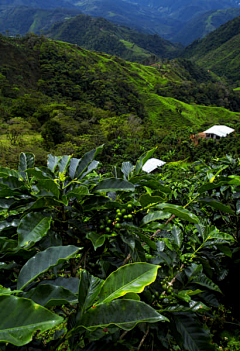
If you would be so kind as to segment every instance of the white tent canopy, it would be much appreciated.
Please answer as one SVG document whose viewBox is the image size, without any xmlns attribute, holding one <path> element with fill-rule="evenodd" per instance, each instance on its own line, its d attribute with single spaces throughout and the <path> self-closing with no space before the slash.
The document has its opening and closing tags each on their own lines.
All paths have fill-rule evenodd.
<svg viewBox="0 0 240 351">
<path fill-rule="evenodd" d="M 166 162 L 160 160 L 155 158 L 150 158 L 144 165 L 142 168 L 142 170 L 148 173 L 152 172 L 154 170 L 159 167 L 164 165 Z"/>
<path fill-rule="evenodd" d="M 224 125 L 216 125 L 212 127 L 205 131 L 204 132 L 204 133 L 209 134 L 214 134 L 220 137 L 225 137 L 229 134 L 235 131 L 231 128 Z"/>
</svg>

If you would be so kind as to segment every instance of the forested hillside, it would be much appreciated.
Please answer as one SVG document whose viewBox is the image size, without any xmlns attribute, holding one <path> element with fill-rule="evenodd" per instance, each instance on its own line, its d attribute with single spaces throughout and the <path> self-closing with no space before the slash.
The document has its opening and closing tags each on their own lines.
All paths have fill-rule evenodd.
<svg viewBox="0 0 240 351">
<path fill-rule="evenodd" d="M 95 18 L 84 15 L 80 15 L 67 21 L 55 24 L 45 35 L 56 40 L 61 40 L 70 43 L 77 44 L 82 47 L 91 50 L 103 52 L 121 57 L 129 61 L 142 62 L 154 55 L 163 58 L 167 57 L 172 58 L 177 56 L 179 50 L 178 46 L 163 39 L 157 35 L 149 35 L 135 31 L 127 27 L 119 26 L 115 25 L 108 21 L 102 18 Z"/>
<path fill-rule="evenodd" d="M 195 17 L 191 20 L 186 23 L 180 31 L 176 33 L 168 39 L 174 42 L 180 42 L 185 45 L 191 44 L 194 40 L 203 38 L 209 33 L 213 31 L 225 23 L 231 20 L 240 15 L 240 8 L 232 8 L 228 9 L 222 9 L 212 10 L 200 15 Z"/>
<path fill-rule="evenodd" d="M 157 156 L 170 161 L 187 158 L 195 160 L 205 147 L 193 149 L 190 140 L 190 134 L 199 132 L 214 124 L 233 124 L 239 120 L 240 101 L 238 91 L 234 92 L 203 69 L 185 60 L 160 61 L 149 66 L 127 62 L 117 57 L 91 52 L 74 45 L 50 40 L 30 34 L 22 38 L 8 38 L 1 36 L 0 46 L 1 74 L 0 78 L 1 106 L 1 164 L 15 164 L 18 150 L 34 150 L 37 162 L 43 162 L 45 154 L 51 150 L 55 153 L 79 154 L 105 142 L 105 152 L 110 161 L 119 158 L 119 162 L 128 157 L 133 160 L 146 148 L 158 146 Z M 211 145 L 212 155 L 220 149 L 223 154 L 228 142 L 223 140 L 218 145 Z M 233 142 L 234 150 L 238 153 L 237 144 Z M 183 148 L 180 140 L 186 140 Z M 206 151 L 210 144 L 206 142 Z M 228 151 L 232 147 L 228 144 Z"/>
<path fill-rule="evenodd" d="M 222 77 L 226 77 L 230 82 L 234 82 L 237 87 L 240 83 L 239 60 L 240 22 L 240 17 L 238 17 L 221 26 L 221 27 L 209 34 L 206 37 L 199 41 L 195 41 L 183 50 L 182 56 L 191 60 L 201 66 L 212 71 Z"/>
</svg>

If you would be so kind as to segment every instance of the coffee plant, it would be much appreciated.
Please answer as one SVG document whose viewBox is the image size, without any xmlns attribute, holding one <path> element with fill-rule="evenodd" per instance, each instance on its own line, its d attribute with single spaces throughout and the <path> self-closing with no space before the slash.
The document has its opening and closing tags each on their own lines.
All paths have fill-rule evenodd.
<svg viewBox="0 0 240 351">
<path fill-rule="evenodd" d="M 161 173 L 151 175 L 142 171 L 143 164 L 153 155 L 155 149 L 148 151 L 134 165 L 124 161 L 121 168 L 113 167 L 112 173 L 102 175 L 98 170 L 99 162 L 95 160 L 102 150 L 101 146 L 85 154 L 80 160 L 66 155 L 60 157 L 49 155 L 46 167 L 34 167 L 34 154 L 21 152 L 18 171 L 0 166 L 0 347 L 2 351 L 19 350 L 69 350 L 73 351 L 116 350 L 174 350 L 207 351 L 215 350 L 216 346 L 207 321 L 212 319 L 224 296 L 221 285 L 229 276 L 229 268 L 239 259 L 239 232 L 240 192 L 239 161 L 227 157 L 207 165 L 201 160 L 186 171 L 179 166 L 177 173 L 167 168 Z"/>
</svg>

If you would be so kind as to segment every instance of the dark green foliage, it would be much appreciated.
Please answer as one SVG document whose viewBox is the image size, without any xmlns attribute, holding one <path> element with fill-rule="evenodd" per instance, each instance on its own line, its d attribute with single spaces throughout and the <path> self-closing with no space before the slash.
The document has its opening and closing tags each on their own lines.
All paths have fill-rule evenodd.
<svg viewBox="0 0 240 351">
<path fill-rule="evenodd" d="M 221 283 L 227 297 L 226 276 L 233 285 L 232 270 L 239 258 L 238 212 L 239 160 L 230 157 L 215 161 L 207 166 L 200 162 L 188 169 L 178 171 L 177 180 L 166 167 L 163 174 L 149 175 L 142 171 L 143 164 L 154 154 L 154 148 L 141 156 L 135 165 L 125 161 L 118 170 L 115 166 L 112 174 L 103 174 L 100 178 L 96 173 L 99 163 L 95 160 L 103 148 L 99 147 L 85 154 L 79 159 L 66 155 L 57 157 L 48 155 L 47 167 L 34 167 L 34 154 L 25 152 L 20 155 L 19 171 L 0 167 L 0 204 L 1 208 L 0 229 L 0 311 L 1 319 L 0 336 L 1 346 L 7 351 L 37 348 L 55 350 L 67 348 L 73 351 L 84 349 L 89 350 L 113 347 L 131 351 L 134 347 L 146 351 L 151 347 L 173 351 L 179 348 L 185 351 L 214 351 L 219 343 L 218 333 L 222 331 L 223 326 L 212 328 L 216 314 L 220 317 L 219 302 L 225 305 L 230 302 L 232 309 L 238 305 L 234 294 L 230 298 L 226 298 L 219 287 Z M 212 335 L 216 338 L 213 346 Z"/>
<path fill-rule="evenodd" d="M 61 125 L 58 121 L 53 120 L 49 120 L 43 125 L 41 134 L 46 144 L 51 145 L 52 142 L 54 146 L 55 145 L 64 142 L 64 135 Z"/>
</svg>

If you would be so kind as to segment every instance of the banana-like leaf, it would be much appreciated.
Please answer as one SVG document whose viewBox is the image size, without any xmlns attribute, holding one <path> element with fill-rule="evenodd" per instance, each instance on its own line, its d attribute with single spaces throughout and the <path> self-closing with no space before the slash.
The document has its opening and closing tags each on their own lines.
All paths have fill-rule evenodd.
<svg viewBox="0 0 240 351">
<path fill-rule="evenodd" d="M 109 275 L 105 281 L 100 292 L 99 299 L 98 303 L 106 303 L 125 295 L 127 293 L 132 292 L 139 293 L 143 291 L 145 287 L 155 281 L 157 273 L 159 266 L 147 263 L 141 262 L 130 264 L 121 267 Z"/>
<path fill-rule="evenodd" d="M 33 153 L 23 153 L 23 151 L 20 155 L 19 160 L 19 166 L 18 168 L 20 173 L 25 180 L 27 177 L 26 172 L 25 172 L 28 168 L 32 168 L 34 167 L 35 157 Z"/>
<path fill-rule="evenodd" d="M 187 221 L 191 223 L 199 223 L 199 220 L 197 216 L 190 212 L 186 209 L 180 206 L 166 203 L 163 203 L 156 206 L 156 207 L 164 211 L 170 212 L 170 213 L 175 215 L 175 216 Z"/>
<path fill-rule="evenodd" d="M 191 351 L 215 351 L 215 346 L 210 343 L 210 338 L 209 334 L 205 330 L 196 320 L 192 318 L 190 314 L 186 313 L 174 315 L 174 320 L 176 324 L 176 327 L 183 341 L 184 349 Z"/>
<path fill-rule="evenodd" d="M 153 154 L 156 150 L 156 148 L 153 149 L 148 151 L 143 155 L 140 158 L 137 162 L 136 164 L 135 171 L 135 175 L 138 175 L 140 172 L 142 168 L 147 161 Z"/>
<path fill-rule="evenodd" d="M 62 322 L 63 318 L 49 311 L 43 307 L 36 304 L 32 301 L 27 299 L 13 296 L 2 295 L 0 298 L 0 342 L 10 343 L 17 346 L 21 346 L 26 344 L 30 342 L 32 338 L 33 333 L 38 330 L 43 332 L 56 326 Z"/>
<path fill-rule="evenodd" d="M 102 286 L 104 282 L 102 279 L 93 276 L 88 272 L 82 269 L 80 277 L 79 292 L 78 296 L 79 304 L 80 309 L 82 313 L 90 307 L 95 303 L 97 299 Z"/>
<path fill-rule="evenodd" d="M 47 167 L 54 173 L 57 167 L 59 162 L 62 157 L 63 156 L 56 156 L 49 154 L 51 155 L 48 155 Z"/>
<path fill-rule="evenodd" d="M 235 215 L 234 211 L 228 206 L 218 201 L 211 198 L 199 198 L 198 201 L 209 206 L 214 208 L 225 213 L 232 214 L 230 215 Z"/>
<path fill-rule="evenodd" d="M 114 178 L 110 178 L 102 181 L 93 189 L 93 192 L 106 192 L 125 191 L 134 191 L 135 189 L 134 185 L 128 181 Z"/>
<path fill-rule="evenodd" d="M 22 268 L 19 274 L 17 282 L 17 290 L 23 289 L 31 282 L 35 279 L 41 274 L 45 272 L 49 269 L 69 259 L 74 257 L 78 252 L 81 248 L 71 245 L 67 246 L 61 246 L 51 247 L 43 251 L 38 253 L 27 262 Z"/>
<path fill-rule="evenodd" d="M 59 306 L 70 303 L 77 303 L 78 301 L 77 296 L 74 294 L 69 290 L 60 286 L 55 286 L 51 284 L 48 284 L 48 281 L 46 280 L 46 284 L 42 284 L 37 286 L 36 288 L 32 289 L 26 293 L 25 293 L 23 297 L 33 300 L 36 303 L 42 306 L 48 307 L 55 306 Z"/>
<path fill-rule="evenodd" d="M 144 216 L 141 222 L 141 226 L 143 226 L 153 221 L 163 220 L 164 219 L 169 218 L 170 214 L 163 211 L 152 211 L 154 212 L 150 212 L 145 216 Z"/>
<path fill-rule="evenodd" d="M 50 228 L 52 217 L 47 217 L 43 214 L 39 212 L 30 212 L 25 216 L 21 219 L 20 224 L 17 230 L 18 236 L 18 245 L 21 247 L 29 245 L 29 243 L 33 242 L 34 243 L 40 240 L 43 236 L 47 234 L 47 233 Z"/>
</svg>

